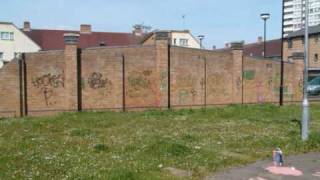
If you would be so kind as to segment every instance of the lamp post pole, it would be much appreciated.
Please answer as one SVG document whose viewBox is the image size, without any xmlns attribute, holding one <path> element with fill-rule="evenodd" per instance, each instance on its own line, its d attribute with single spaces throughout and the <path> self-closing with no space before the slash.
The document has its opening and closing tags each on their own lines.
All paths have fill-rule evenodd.
<svg viewBox="0 0 320 180">
<path fill-rule="evenodd" d="M 282 106 L 283 106 L 283 102 L 284 86 L 284 59 L 283 54 L 284 38 L 284 15 L 285 5 L 284 7 L 285 0 L 282 0 L 282 18 L 281 35 L 281 56 L 280 73 L 280 84 L 279 101 L 279 105 Z"/>
<path fill-rule="evenodd" d="M 263 21 L 264 19 L 264 45 L 263 50 L 264 48 L 263 53 L 265 59 L 266 57 L 266 36 L 267 26 L 266 28 L 267 24 L 267 20 L 270 18 L 270 14 L 268 13 L 264 13 L 260 15 L 262 19 Z"/>
<path fill-rule="evenodd" d="M 307 86 L 308 88 L 308 70 L 309 46 L 308 48 L 309 38 L 309 0 L 305 0 L 305 29 L 304 42 L 305 40 L 304 47 L 304 84 L 303 97 L 303 101 L 302 105 L 303 107 L 302 120 L 301 125 L 302 123 L 301 129 L 302 127 L 301 131 L 302 141 L 304 141 L 308 140 L 309 134 L 309 104 Z"/>
</svg>

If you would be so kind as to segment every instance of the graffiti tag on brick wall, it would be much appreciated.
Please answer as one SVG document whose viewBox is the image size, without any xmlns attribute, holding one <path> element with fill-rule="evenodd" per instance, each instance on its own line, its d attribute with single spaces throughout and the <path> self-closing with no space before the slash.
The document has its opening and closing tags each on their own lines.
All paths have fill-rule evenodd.
<svg viewBox="0 0 320 180">
<path fill-rule="evenodd" d="M 178 95 L 179 99 L 178 97 L 179 104 L 185 104 L 188 102 L 186 101 L 189 97 L 189 91 L 187 90 L 182 89 L 184 90 L 180 90 Z"/>
<path fill-rule="evenodd" d="M 152 73 L 152 71 L 148 70 L 141 72 L 135 72 L 131 74 L 130 75 L 128 78 L 128 85 L 129 83 L 128 93 L 129 97 L 142 97 L 146 96 L 146 93 L 142 93 L 146 90 L 151 89 L 151 82 L 150 77 Z"/>
<path fill-rule="evenodd" d="M 268 72 L 272 72 L 273 68 L 273 64 L 269 63 L 265 65 L 267 66 L 266 67 Z"/>
<path fill-rule="evenodd" d="M 182 87 L 192 87 L 196 85 L 197 83 L 197 79 L 191 75 L 187 75 L 183 74 L 183 76 L 178 77 L 179 81 L 179 86 Z"/>
<path fill-rule="evenodd" d="M 90 88 L 94 89 L 107 88 L 111 86 L 112 84 L 112 82 L 107 78 L 103 78 L 103 75 L 100 73 L 95 72 L 91 74 L 88 79 L 88 83 Z"/>
<path fill-rule="evenodd" d="M 255 77 L 256 72 L 253 70 L 247 70 L 243 71 L 243 78 L 246 80 L 253 80 Z"/>
<path fill-rule="evenodd" d="M 264 82 L 261 81 L 257 82 L 256 86 L 257 88 L 257 100 L 259 103 L 263 103 L 265 100 L 264 94 L 263 91 L 263 83 Z"/>
<path fill-rule="evenodd" d="M 236 86 L 238 91 L 240 91 L 242 87 L 241 84 L 242 86 L 242 82 L 241 77 L 238 77 L 236 81 Z"/>
<path fill-rule="evenodd" d="M 161 77 L 160 82 L 161 80 L 160 85 L 160 91 L 167 91 L 168 87 L 168 72 L 166 71 L 162 71 L 161 73 Z"/>
<path fill-rule="evenodd" d="M 224 86 L 225 82 L 225 79 L 224 74 L 220 73 L 212 73 L 214 74 L 210 74 L 207 78 L 207 95 L 208 97 L 217 98 L 222 97 L 226 97 L 230 95 L 227 90 L 228 89 Z"/>
<path fill-rule="evenodd" d="M 54 103 L 51 99 L 53 95 L 54 89 L 59 88 L 64 88 L 64 74 L 53 75 L 49 73 L 50 74 L 46 74 L 39 77 L 33 78 L 32 81 L 33 86 L 41 90 L 41 92 L 43 95 L 45 102 L 47 106 L 54 104 Z"/>
</svg>

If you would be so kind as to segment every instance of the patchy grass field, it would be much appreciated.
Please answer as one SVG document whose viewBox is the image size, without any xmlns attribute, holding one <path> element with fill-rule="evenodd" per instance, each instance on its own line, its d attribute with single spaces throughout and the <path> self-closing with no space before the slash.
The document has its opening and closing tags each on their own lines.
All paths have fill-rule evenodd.
<svg viewBox="0 0 320 180">
<path fill-rule="evenodd" d="M 281 108 L 270 105 L 262 106 L 232 106 L 202 110 L 154 111 L 119 113 L 113 112 L 79 113 L 67 113 L 51 117 L 12 119 L 4 119 L 0 121 L 0 179 L 105 179 L 118 180 L 127 179 L 131 180 L 136 179 L 201 179 L 211 173 L 231 166 L 250 163 L 260 159 L 271 158 L 271 150 L 276 147 L 281 147 L 285 154 L 293 154 L 314 151 L 320 151 L 320 106 L 312 106 L 312 134 L 310 140 L 306 143 L 300 142 L 300 106 L 288 106 Z M 192 177 L 176 177 L 163 169 L 168 167 L 175 168 L 192 172 Z"/>
</svg>

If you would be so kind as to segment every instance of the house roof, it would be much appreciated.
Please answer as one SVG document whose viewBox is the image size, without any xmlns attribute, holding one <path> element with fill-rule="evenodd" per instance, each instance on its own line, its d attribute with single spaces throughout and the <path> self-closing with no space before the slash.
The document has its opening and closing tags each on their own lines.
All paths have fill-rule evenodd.
<svg viewBox="0 0 320 180">
<path fill-rule="evenodd" d="M 262 42 L 255 42 L 257 43 L 244 44 L 243 48 L 243 52 L 245 56 L 262 57 L 263 57 L 264 45 L 264 43 Z M 266 41 L 266 57 L 281 57 L 281 43 L 282 43 L 281 39 L 276 39 L 272 40 Z M 220 50 L 226 50 L 231 48 L 224 48 L 222 49 L 217 49 Z"/>
<path fill-rule="evenodd" d="M 297 37 L 304 36 L 305 32 L 305 30 L 304 29 L 300 29 L 302 30 L 295 31 L 289 34 L 288 34 L 287 38 L 292 38 Z M 310 35 L 315 34 L 316 34 L 320 33 L 320 25 L 316 25 L 318 26 L 313 26 L 309 27 L 309 33 Z"/>
<path fill-rule="evenodd" d="M 272 40 L 266 41 L 266 57 L 281 57 L 281 45 L 282 43 L 281 39 L 276 39 Z M 249 56 L 262 57 L 263 55 L 264 47 L 264 43 L 262 42 L 256 42 L 258 43 L 245 44 L 244 47 L 244 54 L 245 56 Z"/>
<path fill-rule="evenodd" d="M 132 33 L 126 33 L 104 32 L 94 32 L 87 34 L 82 34 L 81 35 L 79 31 L 59 30 L 37 29 L 33 29 L 30 31 L 23 32 L 34 41 L 44 50 L 60 50 L 64 49 L 65 45 L 64 40 L 64 33 L 76 33 L 80 34 L 79 41 L 79 47 L 81 48 L 98 47 L 102 43 L 106 44 L 106 46 L 122 46 L 135 45 L 140 43 L 142 37 L 136 36 Z"/>
<path fill-rule="evenodd" d="M 4 22 L 0 21 L 0 24 L 4 24 L 11 25 L 14 23 L 10 22 Z"/>
</svg>

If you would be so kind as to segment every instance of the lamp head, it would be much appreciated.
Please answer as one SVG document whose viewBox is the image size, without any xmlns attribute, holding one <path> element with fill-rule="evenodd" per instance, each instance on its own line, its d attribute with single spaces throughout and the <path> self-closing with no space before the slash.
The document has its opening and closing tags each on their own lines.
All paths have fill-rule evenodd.
<svg viewBox="0 0 320 180">
<path fill-rule="evenodd" d="M 205 36 L 204 35 L 200 35 L 197 37 L 201 40 L 203 40 Z"/>
<path fill-rule="evenodd" d="M 261 19 L 266 20 L 268 20 L 270 18 L 270 14 L 268 13 L 263 13 L 260 15 Z"/>
</svg>

